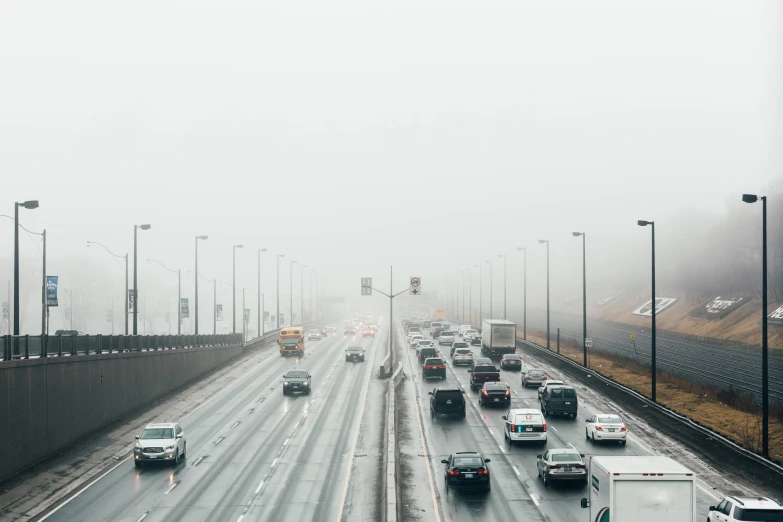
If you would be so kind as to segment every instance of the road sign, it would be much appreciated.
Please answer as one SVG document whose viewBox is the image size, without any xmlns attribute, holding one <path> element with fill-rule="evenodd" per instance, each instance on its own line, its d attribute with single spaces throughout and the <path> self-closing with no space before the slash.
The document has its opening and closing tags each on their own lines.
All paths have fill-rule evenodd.
<svg viewBox="0 0 783 522">
<path fill-rule="evenodd" d="M 409 293 L 412 295 L 421 295 L 421 277 L 410 277 L 410 288 Z"/>
<path fill-rule="evenodd" d="M 635 333 L 632 332 L 630 335 L 631 340 L 634 340 L 635 338 Z"/>
<path fill-rule="evenodd" d="M 593 340 L 590 338 L 585 338 L 585 347 L 588 348 L 592 348 L 593 346 Z"/>
<path fill-rule="evenodd" d="M 372 295 L 372 278 L 361 278 L 361 295 Z"/>
</svg>

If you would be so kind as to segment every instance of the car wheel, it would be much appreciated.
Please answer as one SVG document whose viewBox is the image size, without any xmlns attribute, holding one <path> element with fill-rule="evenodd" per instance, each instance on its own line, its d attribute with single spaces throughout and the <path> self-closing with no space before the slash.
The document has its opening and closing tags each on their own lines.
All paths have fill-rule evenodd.
<svg viewBox="0 0 783 522">
<path fill-rule="evenodd" d="M 484 405 L 483 401 L 479 400 L 478 403 L 481 408 L 485 407 L 484 406 Z"/>
<path fill-rule="evenodd" d="M 588 440 L 590 440 L 589 433 L 588 435 L 588 431 L 589 430 L 585 429 L 585 438 Z"/>
<path fill-rule="evenodd" d="M 571 415 L 574 420 L 577 418 L 577 414 L 576 413 L 572 413 Z"/>
<path fill-rule="evenodd" d="M 549 487 L 549 481 L 547 478 L 547 474 L 543 472 L 542 476 L 544 487 Z"/>
<path fill-rule="evenodd" d="M 625 446 L 627 442 L 626 440 L 621 440 L 621 445 Z"/>
<path fill-rule="evenodd" d="M 435 418 L 435 414 L 434 410 L 431 409 L 430 411 L 431 413 L 431 418 L 433 419 Z"/>
<path fill-rule="evenodd" d="M 595 435 L 593 432 L 591 435 L 591 441 L 594 445 L 596 441 L 595 437 Z"/>
<path fill-rule="evenodd" d="M 544 417 L 548 417 L 549 416 L 549 412 L 544 408 L 542 408 L 542 412 L 544 416 Z"/>
<path fill-rule="evenodd" d="M 182 457 L 183 460 L 187 459 L 186 458 L 186 442 L 183 446 Z"/>
<path fill-rule="evenodd" d="M 173 463 L 173 464 L 175 467 L 179 465 L 180 461 L 180 455 L 179 451 L 176 451 L 175 453 L 175 457 Z"/>
<path fill-rule="evenodd" d="M 467 411 L 463 410 L 462 415 L 462 419 L 465 419 L 466 417 L 466 412 Z"/>
<path fill-rule="evenodd" d="M 490 493 L 491 489 L 491 484 L 490 482 L 487 486 L 486 491 L 488 493 Z"/>
<path fill-rule="evenodd" d="M 283 389 L 283 395 L 288 395 L 288 393 L 286 389 Z"/>
<path fill-rule="evenodd" d="M 142 463 L 141 461 L 137 460 L 134 461 L 135 467 L 141 467 Z"/>
</svg>

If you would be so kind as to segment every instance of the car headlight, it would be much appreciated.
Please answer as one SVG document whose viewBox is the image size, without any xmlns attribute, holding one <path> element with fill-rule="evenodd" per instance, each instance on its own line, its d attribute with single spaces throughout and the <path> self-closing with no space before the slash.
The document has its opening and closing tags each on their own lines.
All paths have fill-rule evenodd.
<svg viewBox="0 0 783 522">
<path fill-rule="evenodd" d="M 169 450 L 173 450 L 175 448 L 175 444 L 172 444 L 168 446 L 164 449 Z"/>
<path fill-rule="evenodd" d="M 311 384 L 308 382 L 304 382 L 303 384 L 304 386 L 308 386 Z"/>
<path fill-rule="evenodd" d="M 286 381 L 283 382 L 284 386 L 287 386 L 289 383 Z"/>
</svg>

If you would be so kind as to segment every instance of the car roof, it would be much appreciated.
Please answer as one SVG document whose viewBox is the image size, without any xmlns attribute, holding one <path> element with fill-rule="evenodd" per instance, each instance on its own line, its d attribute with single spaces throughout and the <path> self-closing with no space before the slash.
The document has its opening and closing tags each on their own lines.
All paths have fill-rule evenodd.
<svg viewBox="0 0 783 522">
<path fill-rule="evenodd" d="M 743 497 L 733 496 L 728 498 L 748 509 L 769 509 L 783 511 L 783 507 L 776 500 L 765 497 Z"/>
<path fill-rule="evenodd" d="M 547 387 L 551 386 L 555 386 L 564 384 L 564 382 L 559 380 L 557 380 L 549 379 L 546 384 Z"/>
<path fill-rule="evenodd" d="M 439 356 L 435 357 L 427 357 L 425 360 L 425 362 L 429 360 L 438 359 L 436 360 L 441 360 L 443 359 Z"/>
<path fill-rule="evenodd" d="M 529 408 L 519 408 L 517 409 L 513 409 L 509 410 L 509 414 L 518 415 L 532 415 L 534 414 L 541 415 L 541 411 L 539 409 Z"/>
<path fill-rule="evenodd" d="M 561 384 L 557 384 L 559 385 L 549 386 L 546 388 L 559 389 L 574 389 L 574 387 L 569 385 Z"/>
<path fill-rule="evenodd" d="M 454 456 L 467 456 L 482 457 L 483 459 L 483 455 L 479 452 L 469 451 L 467 452 L 456 452 L 451 455 Z"/>
<path fill-rule="evenodd" d="M 497 381 L 492 381 L 488 382 L 485 382 L 484 385 L 485 387 L 502 386 L 506 388 L 510 388 L 510 387 L 507 382 Z"/>
<path fill-rule="evenodd" d="M 486 357 L 478 357 L 476 360 L 477 363 L 483 363 L 490 362 L 491 364 L 492 360 L 490 358 Z"/>
<path fill-rule="evenodd" d="M 176 423 L 150 423 L 145 426 L 145 429 L 152 428 L 152 429 L 163 428 L 171 428 L 175 427 Z"/>
<path fill-rule="evenodd" d="M 350 350 L 353 349 L 363 350 L 363 347 L 359 346 L 350 346 L 346 349 Z"/>
<path fill-rule="evenodd" d="M 443 387 L 441 388 L 435 388 L 434 391 L 441 392 L 455 392 L 464 393 L 462 389 L 451 387 L 445 388 L 447 387 Z"/>
<path fill-rule="evenodd" d="M 502 357 L 505 358 L 521 358 L 521 355 L 517 354 L 506 354 Z"/>
<path fill-rule="evenodd" d="M 578 456 L 580 455 L 579 451 L 575 449 L 571 448 L 551 448 L 550 450 L 549 448 L 550 454 L 575 454 Z"/>
</svg>

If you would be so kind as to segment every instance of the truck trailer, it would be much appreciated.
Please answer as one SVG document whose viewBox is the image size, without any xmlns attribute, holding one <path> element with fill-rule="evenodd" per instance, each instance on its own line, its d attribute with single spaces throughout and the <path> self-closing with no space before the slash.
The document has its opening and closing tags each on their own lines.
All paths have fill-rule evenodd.
<svg viewBox="0 0 783 522">
<path fill-rule="evenodd" d="M 581 507 L 589 509 L 589 522 L 696 522 L 696 493 L 695 474 L 669 457 L 659 456 L 593 456 L 589 462 L 588 470 L 590 497 L 581 499 Z"/>
<path fill-rule="evenodd" d="M 515 323 L 505 320 L 496 320 L 488 319 L 482 321 L 482 341 L 481 354 L 493 358 L 499 358 L 506 354 L 513 354 L 516 350 L 516 327 Z"/>
</svg>

